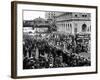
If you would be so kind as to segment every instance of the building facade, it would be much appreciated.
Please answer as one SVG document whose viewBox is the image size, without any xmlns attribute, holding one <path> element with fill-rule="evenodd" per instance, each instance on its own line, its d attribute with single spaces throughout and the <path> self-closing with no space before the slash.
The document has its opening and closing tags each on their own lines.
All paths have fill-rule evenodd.
<svg viewBox="0 0 100 80">
<path fill-rule="evenodd" d="M 52 13 L 49 12 L 47 16 L 47 12 L 46 14 L 48 19 L 52 18 L 53 19 L 51 16 L 52 14 L 54 18 L 55 16 L 55 23 L 57 27 L 57 31 L 71 34 L 82 33 L 86 32 L 84 33 L 90 33 L 91 29 L 91 14 L 89 13 L 84 13 L 70 12 L 54 12 L 56 13 L 52 12 L 54 13 L 50 12 Z"/>
<path fill-rule="evenodd" d="M 48 21 L 44 19 L 39 17 L 39 18 L 34 19 L 33 21 L 34 25 L 33 26 L 36 33 L 43 33 L 48 32 L 48 30 L 50 26 L 49 27 L 49 22 Z"/>
<path fill-rule="evenodd" d="M 55 23 L 56 19 L 56 16 L 58 16 L 62 14 L 64 12 L 60 12 L 50 11 L 49 12 L 45 12 L 45 18 L 48 20 L 50 24 Z"/>
<path fill-rule="evenodd" d="M 36 33 L 43 33 L 47 32 L 50 26 L 49 27 L 49 22 L 45 19 L 39 17 L 37 18 L 33 19 L 35 20 L 24 20 L 23 23 L 23 31 L 26 32 L 31 32 L 29 31 Z"/>
<path fill-rule="evenodd" d="M 62 14 L 64 12 L 60 12 L 50 11 L 45 13 L 45 18 L 48 19 L 54 19 L 56 15 L 57 16 L 58 16 Z"/>
</svg>

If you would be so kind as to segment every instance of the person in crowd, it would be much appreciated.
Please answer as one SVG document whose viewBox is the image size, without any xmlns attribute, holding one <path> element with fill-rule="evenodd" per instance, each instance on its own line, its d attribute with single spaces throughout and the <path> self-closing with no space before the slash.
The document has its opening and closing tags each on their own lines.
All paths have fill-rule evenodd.
<svg viewBox="0 0 100 80">
<path fill-rule="evenodd" d="M 79 56 L 80 53 L 85 50 L 84 47 L 86 48 L 88 47 L 88 43 L 85 47 L 84 45 L 77 42 L 76 43 L 76 38 L 75 40 L 74 36 L 67 36 L 63 35 L 63 38 L 60 34 L 58 37 L 56 37 L 53 35 L 54 37 L 51 36 L 51 38 L 45 39 L 46 38 L 42 39 L 36 39 L 34 38 L 24 39 L 23 50 L 23 69 L 32 69 L 47 68 L 52 68 L 65 67 L 69 67 L 84 66 L 89 66 L 91 65 L 91 61 L 85 58 L 86 57 Z M 38 53 L 39 53 L 37 57 L 39 58 L 34 57 L 36 56 L 36 52 L 38 48 Z M 87 52 L 88 52 L 88 50 L 84 51 Z"/>
</svg>

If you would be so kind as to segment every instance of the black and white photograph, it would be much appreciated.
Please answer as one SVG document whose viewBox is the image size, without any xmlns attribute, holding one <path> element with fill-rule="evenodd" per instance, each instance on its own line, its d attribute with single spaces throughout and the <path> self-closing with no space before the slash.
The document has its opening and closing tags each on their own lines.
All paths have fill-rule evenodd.
<svg viewBox="0 0 100 80">
<path fill-rule="evenodd" d="M 44 3 L 26 2 L 22 2 L 18 1 L 20 2 L 13 2 L 12 5 L 12 56 L 12 76 L 15 78 L 36 77 L 57 76 L 69 75 L 73 75 L 97 73 L 97 7 L 95 6 L 74 5 L 66 4 L 60 4 Z"/>
<path fill-rule="evenodd" d="M 51 68 L 70 67 L 90 66 L 91 66 L 91 14 L 89 13 L 70 12 L 66 12 L 48 11 L 38 11 L 24 10 L 23 13 L 23 69 L 34 69 Z"/>
</svg>

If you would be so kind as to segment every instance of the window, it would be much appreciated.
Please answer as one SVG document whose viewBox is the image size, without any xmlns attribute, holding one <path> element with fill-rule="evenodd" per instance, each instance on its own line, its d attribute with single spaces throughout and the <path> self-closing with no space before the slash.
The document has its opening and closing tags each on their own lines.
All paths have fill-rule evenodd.
<svg viewBox="0 0 100 80">
<path fill-rule="evenodd" d="M 87 17 L 87 15 L 82 15 L 82 17 Z"/>
<path fill-rule="evenodd" d="M 88 25 L 84 24 L 82 26 L 82 31 L 85 32 L 86 32 L 87 28 L 87 26 Z"/>
<path fill-rule="evenodd" d="M 77 15 L 74 16 L 77 17 Z"/>
<path fill-rule="evenodd" d="M 84 17 L 84 15 L 81 16 Z"/>
</svg>

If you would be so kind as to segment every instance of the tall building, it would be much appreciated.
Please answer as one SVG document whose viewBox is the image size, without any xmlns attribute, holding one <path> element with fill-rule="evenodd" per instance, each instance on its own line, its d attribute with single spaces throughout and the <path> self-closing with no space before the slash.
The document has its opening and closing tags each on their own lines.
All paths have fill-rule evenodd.
<svg viewBox="0 0 100 80">
<path fill-rule="evenodd" d="M 58 16 L 62 14 L 62 12 L 49 11 L 45 13 L 45 17 L 49 22 L 51 24 L 55 22 L 56 20 L 56 16 Z"/>
<path fill-rule="evenodd" d="M 56 15 L 57 16 L 58 16 L 62 14 L 64 12 L 57 12 L 53 11 L 49 11 L 45 13 L 45 18 L 48 19 L 54 19 Z"/>
</svg>

